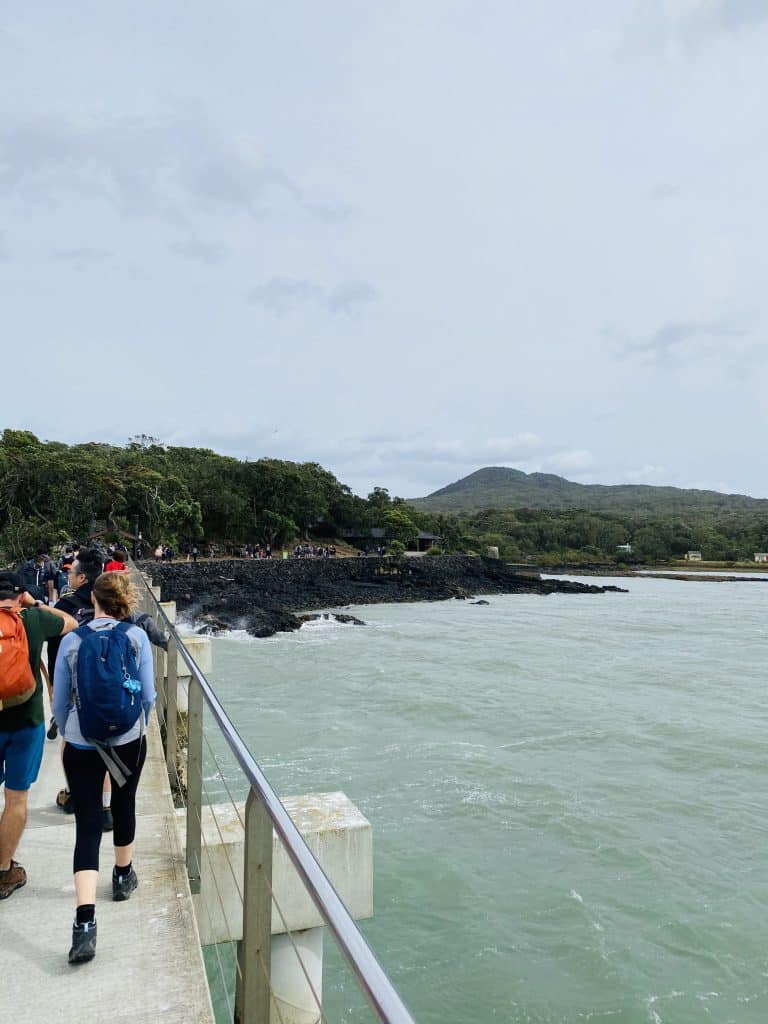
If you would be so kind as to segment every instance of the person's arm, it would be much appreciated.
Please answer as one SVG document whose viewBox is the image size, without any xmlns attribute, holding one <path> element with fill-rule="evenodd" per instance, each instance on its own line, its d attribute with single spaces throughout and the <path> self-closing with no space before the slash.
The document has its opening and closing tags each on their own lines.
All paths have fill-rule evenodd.
<svg viewBox="0 0 768 1024">
<path fill-rule="evenodd" d="M 147 613 L 135 613 L 132 617 L 134 623 L 142 629 L 147 635 L 152 644 L 161 648 L 167 650 L 169 637 L 165 632 L 158 628 L 153 618 Z"/>
<path fill-rule="evenodd" d="M 62 736 L 72 707 L 72 681 L 70 665 L 66 656 L 68 652 L 72 648 L 75 638 L 63 640 L 61 644 L 56 662 L 53 680 L 52 713 Z"/>
<path fill-rule="evenodd" d="M 138 626 L 138 634 L 141 638 L 141 653 L 139 663 L 139 675 L 142 686 L 142 704 L 147 722 L 156 699 L 156 695 L 154 679 L 154 666 L 150 642 L 147 636 Z"/>
<path fill-rule="evenodd" d="M 63 636 L 72 631 L 78 627 L 78 623 L 72 616 L 60 609 L 50 606 L 46 606 L 41 602 L 37 601 L 26 591 L 21 598 L 21 603 L 23 607 L 31 608 L 37 606 L 42 614 L 44 626 L 49 624 L 44 621 L 50 616 L 62 620 L 63 624 L 60 629 L 54 628 L 49 630 L 50 634 L 46 639 L 57 636 Z"/>
</svg>

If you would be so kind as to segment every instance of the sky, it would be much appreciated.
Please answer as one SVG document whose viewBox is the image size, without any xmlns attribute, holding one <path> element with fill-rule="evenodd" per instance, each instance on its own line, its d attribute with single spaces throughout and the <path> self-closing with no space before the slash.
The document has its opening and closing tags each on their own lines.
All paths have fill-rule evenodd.
<svg viewBox="0 0 768 1024">
<path fill-rule="evenodd" d="M 123 443 L 138 433 L 253 460 L 264 457 L 319 462 L 360 495 L 379 485 L 403 497 L 419 497 L 488 464 L 555 473 L 579 482 L 668 484 L 768 496 L 764 452 L 768 406 L 768 315 L 766 310 L 768 21 L 767 0 L 557 0 L 536 4 L 513 0 L 314 0 L 130 3 L 2 0 L 0 11 L 0 313 L 5 391 L 0 427 L 28 429 L 46 441 Z"/>
</svg>

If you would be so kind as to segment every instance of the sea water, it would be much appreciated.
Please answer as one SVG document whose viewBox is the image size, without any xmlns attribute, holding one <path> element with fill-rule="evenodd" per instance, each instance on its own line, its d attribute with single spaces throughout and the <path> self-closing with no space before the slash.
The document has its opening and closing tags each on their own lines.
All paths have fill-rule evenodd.
<svg viewBox="0 0 768 1024">
<path fill-rule="evenodd" d="M 604 1021 L 613 1024 L 685 1024 L 706 1021 L 764 1024 L 768 1017 L 768 779 L 765 701 L 767 582 L 713 582 L 624 578 L 612 581 L 630 592 L 599 595 L 491 596 L 487 605 L 458 601 L 353 607 L 365 627 L 323 620 L 263 641 L 239 633 L 215 640 L 213 681 L 225 706 L 279 795 L 342 789 L 373 824 L 375 917 L 360 927 L 418 1022 L 429 1024 Z M 327 939 L 324 1007 L 330 1020 L 372 1020 Z M 237 773 L 224 765 L 230 788 L 238 790 Z"/>
</svg>

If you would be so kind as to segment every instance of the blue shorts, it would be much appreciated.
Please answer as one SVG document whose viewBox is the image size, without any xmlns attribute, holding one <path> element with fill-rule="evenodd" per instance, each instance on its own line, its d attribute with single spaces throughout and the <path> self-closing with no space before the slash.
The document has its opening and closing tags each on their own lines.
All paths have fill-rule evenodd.
<svg viewBox="0 0 768 1024">
<path fill-rule="evenodd" d="M 45 741 L 45 723 L 9 732 L 0 732 L 0 784 L 4 782 L 9 790 L 26 791 L 36 781 L 42 759 Z"/>
</svg>

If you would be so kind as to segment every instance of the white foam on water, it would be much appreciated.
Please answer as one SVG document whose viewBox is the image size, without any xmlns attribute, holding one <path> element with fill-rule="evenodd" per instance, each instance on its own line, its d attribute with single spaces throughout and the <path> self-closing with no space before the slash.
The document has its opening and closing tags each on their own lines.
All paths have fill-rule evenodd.
<svg viewBox="0 0 768 1024">
<path fill-rule="evenodd" d="M 319 613 L 321 617 L 317 619 L 310 620 L 302 624 L 300 631 L 308 632 L 343 629 L 348 624 L 340 622 L 329 613 Z"/>
</svg>

